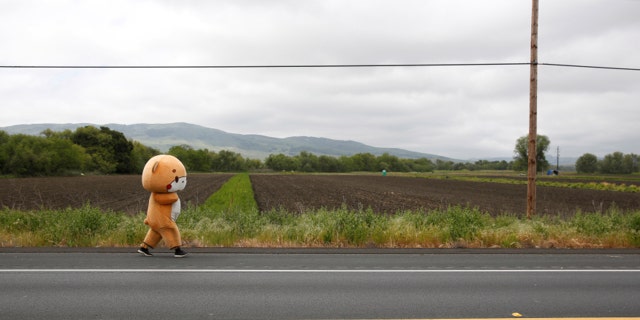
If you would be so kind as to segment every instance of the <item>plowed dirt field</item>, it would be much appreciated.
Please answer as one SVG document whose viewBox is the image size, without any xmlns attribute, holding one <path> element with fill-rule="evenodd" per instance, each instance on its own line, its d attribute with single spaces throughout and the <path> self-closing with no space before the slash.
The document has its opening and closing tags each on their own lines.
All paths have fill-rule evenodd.
<svg viewBox="0 0 640 320">
<path fill-rule="evenodd" d="M 446 207 L 450 205 L 469 205 L 494 214 L 504 212 L 524 214 L 526 207 L 526 185 L 520 185 L 390 176 L 358 175 L 299 175 L 251 174 L 251 179 L 258 207 L 263 211 L 282 208 L 295 213 L 321 208 L 334 209 L 345 205 L 351 209 L 371 209 L 379 213 L 394 213 L 399 210 L 432 209 Z M 143 189 L 138 175 L 125 176 L 98 176 L 1 179 L 4 188 L 0 188 L 0 206 L 25 210 L 31 209 L 79 207 L 87 203 L 101 208 L 133 214 L 146 211 L 149 194 Z M 537 186 L 537 213 L 542 214 L 572 214 L 578 209 L 584 212 L 601 212 L 614 204 L 624 210 L 640 210 L 640 194 L 634 193 L 546 187 Z M 189 174 L 187 188 L 179 193 L 184 205 L 200 205 L 230 178 L 233 174 Z"/>
<path fill-rule="evenodd" d="M 477 207 L 492 214 L 509 213 L 524 215 L 526 211 L 526 203 L 527 189 L 526 185 L 507 184 L 389 176 L 343 175 L 252 175 L 251 178 L 257 203 L 262 211 L 280 207 L 292 212 L 303 212 L 308 209 L 326 208 L 331 209 L 340 207 L 344 204 L 351 209 L 371 209 L 379 213 L 394 213 L 400 210 L 433 209 L 456 205 Z M 537 186 L 537 214 L 574 214 L 577 208 L 583 212 L 602 212 L 614 204 L 624 210 L 640 210 L 640 194 L 633 193 L 549 187 Z"/>
<path fill-rule="evenodd" d="M 2 179 L 3 188 L 0 188 L 0 207 L 25 210 L 45 208 L 50 209 L 76 208 L 88 204 L 102 208 L 132 214 L 146 211 L 150 193 L 143 189 L 140 175 L 117 175 L 113 176 L 50 177 L 36 178 Z M 231 174 L 189 174 L 187 188 L 180 192 L 180 198 L 183 206 L 201 204 L 233 175 Z"/>
</svg>

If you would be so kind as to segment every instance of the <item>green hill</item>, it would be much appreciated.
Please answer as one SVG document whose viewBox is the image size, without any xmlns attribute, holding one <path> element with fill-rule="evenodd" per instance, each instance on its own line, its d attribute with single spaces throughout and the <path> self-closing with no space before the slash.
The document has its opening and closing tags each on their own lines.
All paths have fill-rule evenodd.
<svg viewBox="0 0 640 320">
<path fill-rule="evenodd" d="M 99 125 L 84 123 L 69 124 L 29 124 L 9 126 L 0 129 L 12 134 L 21 134 L 37 135 L 48 128 L 54 131 L 62 131 L 66 129 L 74 130 L 79 127 L 88 125 L 109 127 L 110 129 L 122 132 L 128 138 L 137 141 L 165 152 L 172 146 L 181 145 L 188 145 L 196 149 L 208 149 L 214 151 L 227 150 L 239 153 L 248 158 L 263 159 L 269 155 L 282 153 L 289 156 L 298 155 L 302 150 L 318 155 L 341 156 L 348 156 L 359 153 L 370 153 L 377 156 L 386 153 L 402 158 L 411 159 L 424 158 L 456 161 L 442 156 L 417 152 L 395 148 L 380 148 L 349 140 L 335 140 L 326 138 L 301 136 L 284 138 L 276 138 L 260 135 L 228 133 L 220 130 L 187 123 L 151 124 L 134 124 L 130 125 L 114 124 Z"/>
</svg>

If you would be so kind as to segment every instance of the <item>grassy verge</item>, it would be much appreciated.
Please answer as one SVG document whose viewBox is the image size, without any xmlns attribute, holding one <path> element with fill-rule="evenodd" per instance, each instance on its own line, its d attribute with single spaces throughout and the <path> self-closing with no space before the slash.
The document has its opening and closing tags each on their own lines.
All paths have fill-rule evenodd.
<svg viewBox="0 0 640 320">
<path fill-rule="evenodd" d="M 476 248 L 497 247 L 520 248 L 640 248 L 640 211 L 626 212 L 613 208 L 604 213 L 579 213 L 572 217 L 537 216 L 530 220 L 508 215 L 493 217 L 475 208 L 455 206 L 440 210 L 399 212 L 393 215 L 380 215 L 366 209 L 354 211 L 344 207 L 337 210 L 322 209 L 296 214 L 279 210 L 261 213 L 257 208 L 248 174 L 238 174 L 231 179 L 202 206 L 185 208 L 178 221 L 183 239 L 190 246 L 311 247 L 461 247 Z M 147 228 L 143 223 L 144 215 L 129 216 L 122 213 L 108 212 L 88 206 L 77 209 L 26 211 L 19 211 L 6 208 L 0 210 L 0 246 L 61 246 L 84 247 L 109 246 L 137 246 L 144 237 Z"/>
<path fill-rule="evenodd" d="M 494 217 L 472 208 L 452 207 L 442 210 L 426 212 L 401 212 L 394 215 L 378 215 L 369 210 L 355 211 L 344 208 L 336 210 L 319 210 L 298 214 L 276 211 L 261 214 L 256 211 L 222 210 L 216 211 L 203 207 L 185 209 L 178 222 L 184 240 L 190 246 L 310 247 L 421 247 L 444 248 L 457 247 L 480 248 L 492 247 L 513 248 L 640 248 L 640 212 L 623 213 L 614 209 L 604 214 L 582 213 L 566 219 L 546 216 L 529 220 L 507 215 Z M 68 246 L 72 247 L 127 246 L 137 246 L 148 230 L 143 223 L 144 215 L 132 216 L 110 212 L 106 213 L 96 208 L 85 207 L 69 210 L 28 212 L 5 209 L 0 211 L 0 246 Z"/>
<path fill-rule="evenodd" d="M 117 246 L 129 246 L 141 241 L 147 230 L 147 226 L 143 224 L 144 216 L 140 215 L 132 217 L 122 213 L 108 212 L 88 205 L 77 209 L 26 211 L 19 211 L 5 208 L 0 211 L 0 246 L 59 246 L 82 247 Z"/>
</svg>

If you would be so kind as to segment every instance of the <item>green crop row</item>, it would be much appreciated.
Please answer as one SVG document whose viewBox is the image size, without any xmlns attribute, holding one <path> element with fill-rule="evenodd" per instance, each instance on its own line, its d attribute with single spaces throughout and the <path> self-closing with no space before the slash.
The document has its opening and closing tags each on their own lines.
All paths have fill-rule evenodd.
<svg viewBox="0 0 640 320">
<path fill-rule="evenodd" d="M 640 191 L 640 185 L 620 183 L 602 182 L 577 182 L 559 181 L 537 180 L 536 185 L 541 186 L 567 188 L 597 190 L 607 191 L 630 192 L 636 193 Z M 473 176 L 453 175 L 447 175 L 445 176 L 439 176 L 433 177 L 439 179 L 451 179 L 463 181 L 500 183 L 511 184 L 526 184 L 527 180 L 504 178 Z M 421 175 L 420 177 L 432 178 L 432 177 Z"/>
</svg>

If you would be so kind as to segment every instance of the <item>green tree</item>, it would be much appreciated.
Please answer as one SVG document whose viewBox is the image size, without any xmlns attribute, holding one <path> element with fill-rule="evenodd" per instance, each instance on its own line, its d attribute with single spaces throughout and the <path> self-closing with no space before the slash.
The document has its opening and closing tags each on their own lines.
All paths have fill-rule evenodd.
<svg viewBox="0 0 640 320">
<path fill-rule="evenodd" d="M 514 153 L 514 160 L 513 169 L 517 171 L 522 171 L 527 170 L 528 166 L 528 136 L 524 136 L 519 138 L 516 142 Z M 549 168 L 549 163 L 546 159 L 545 154 L 548 150 L 550 143 L 549 137 L 542 135 L 537 135 L 536 140 L 536 168 L 538 172 L 544 171 Z"/>
<path fill-rule="evenodd" d="M 426 158 L 420 158 L 418 159 L 401 159 L 401 161 L 406 168 L 410 171 L 417 172 L 432 172 L 434 168 L 434 165 L 432 161 Z"/>
<path fill-rule="evenodd" d="M 115 131 L 105 127 L 96 128 L 92 126 L 86 126 L 77 129 L 71 136 L 71 140 L 76 144 L 82 146 L 91 157 L 91 161 L 90 170 L 96 170 L 105 173 L 133 173 L 137 170 L 131 154 L 133 149 L 133 143 L 127 140 L 125 136 L 121 132 Z"/>
<path fill-rule="evenodd" d="M 7 132 L 0 130 L 0 173 L 5 173 L 5 167 L 9 157 L 9 155 L 8 151 L 6 147 L 7 146 L 9 142 L 11 137 L 10 136 Z"/>
<path fill-rule="evenodd" d="M 238 153 L 226 150 L 221 150 L 213 157 L 212 165 L 213 171 L 230 172 L 246 171 L 244 158 Z"/>
<path fill-rule="evenodd" d="M 625 163 L 625 157 L 624 153 L 620 152 L 613 152 L 615 153 L 605 155 L 604 159 L 600 163 L 601 172 L 611 174 L 625 174 L 632 173 L 633 169 L 629 162 Z"/>
<path fill-rule="evenodd" d="M 639 170 L 639 166 L 638 164 L 639 160 L 639 156 L 635 154 L 631 153 L 633 154 L 625 154 L 623 160 L 623 166 L 627 172 L 631 173 L 640 171 Z"/>
<path fill-rule="evenodd" d="M 190 153 L 193 149 L 191 146 L 183 144 L 183 145 L 172 146 L 168 151 L 167 153 L 174 156 L 180 160 L 185 166 L 186 170 L 191 170 L 191 168 L 186 166 L 186 163 L 190 163 L 189 162 L 188 158 L 190 157 Z"/>
<path fill-rule="evenodd" d="M 0 154 L 4 155 L 2 159 L 2 173 L 18 176 L 36 176 L 57 175 L 64 174 L 70 171 L 83 169 L 84 163 L 88 158 L 83 148 L 74 144 L 70 141 L 66 139 L 41 137 L 19 134 L 10 136 L 0 146 Z"/>
<path fill-rule="evenodd" d="M 598 161 L 597 157 L 593 154 L 589 153 L 585 153 L 580 157 L 577 160 L 575 164 L 576 168 L 577 173 L 595 173 L 598 169 Z"/>
<path fill-rule="evenodd" d="M 46 129 L 41 132 L 41 135 L 45 136 L 47 138 L 56 138 L 63 139 L 72 140 L 73 131 L 66 129 L 63 131 L 54 131 L 50 129 Z"/>
<path fill-rule="evenodd" d="M 309 152 L 305 151 L 301 151 L 295 158 L 299 164 L 299 171 L 306 172 L 319 172 L 319 160 L 317 156 Z"/>
<path fill-rule="evenodd" d="M 270 169 L 276 171 L 293 171 L 298 170 L 299 164 L 295 158 L 287 156 L 281 153 L 276 155 L 273 154 L 269 155 L 265 161 L 265 166 Z"/>
<path fill-rule="evenodd" d="M 131 155 L 135 173 L 142 173 L 144 166 L 149 159 L 154 156 L 160 154 L 160 151 L 154 148 L 149 147 L 137 141 L 132 141 L 133 149 Z"/>
<path fill-rule="evenodd" d="M 86 164 L 89 158 L 84 149 L 80 146 L 73 144 L 72 141 L 65 138 L 53 138 L 51 139 L 47 139 L 48 143 L 48 147 L 46 149 L 48 154 L 50 169 L 52 174 L 62 174 L 74 170 L 79 170 L 83 171 Z"/>
<path fill-rule="evenodd" d="M 325 155 L 322 155 L 318 157 L 318 171 L 323 172 L 344 172 L 345 168 L 342 162 L 337 159 L 337 158 Z"/>
<path fill-rule="evenodd" d="M 454 166 L 454 163 L 451 161 L 445 161 L 441 159 L 436 159 L 436 169 L 439 170 L 453 170 Z"/>
<path fill-rule="evenodd" d="M 453 164 L 453 170 L 457 170 L 457 171 L 466 169 L 471 170 L 475 170 L 475 166 L 471 165 L 473 164 L 458 162 Z"/>
<path fill-rule="evenodd" d="M 261 160 L 257 159 L 245 159 L 244 161 L 244 165 L 243 167 L 247 170 L 255 170 L 262 169 L 265 167 L 264 166 Z"/>
<path fill-rule="evenodd" d="M 340 166 L 342 167 L 343 172 L 349 172 L 356 171 L 354 163 L 353 158 L 345 155 L 341 156 L 340 156 L 338 160 L 340 162 Z"/>
<path fill-rule="evenodd" d="M 198 172 L 208 172 L 212 171 L 213 165 L 214 167 L 216 157 L 216 153 L 205 148 L 206 149 L 198 149 L 191 152 L 190 160 L 192 163 L 193 169 L 191 170 Z"/>
<path fill-rule="evenodd" d="M 352 170 L 357 171 L 361 171 L 372 172 L 378 170 L 376 161 L 376 157 L 370 153 L 359 153 L 351 156 L 352 162 L 352 166 L 353 164 Z"/>
<path fill-rule="evenodd" d="M 387 170 L 387 171 L 404 172 L 408 172 L 409 170 L 407 166 L 403 162 L 402 163 L 398 157 L 385 152 L 380 156 L 376 160 L 378 164 L 378 167 L 376 171 Z"/>
<path fill-rule="evenodd" d="M 216 154 L 213 152 L 211 152 L 207 149 L 195 149 L 188 145 L 177 145 L 179 146 L 174 146 L 169 149 L 168 154 L 172 155 L 176 157 L 181 160 L 185 167 L 188 171 L 197 172 L 210 172 L 214 164 L 214 159 L 216 158 Z"/>
</svg>

